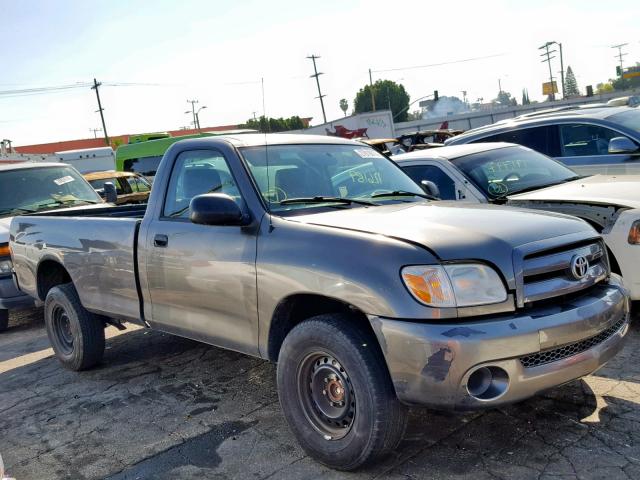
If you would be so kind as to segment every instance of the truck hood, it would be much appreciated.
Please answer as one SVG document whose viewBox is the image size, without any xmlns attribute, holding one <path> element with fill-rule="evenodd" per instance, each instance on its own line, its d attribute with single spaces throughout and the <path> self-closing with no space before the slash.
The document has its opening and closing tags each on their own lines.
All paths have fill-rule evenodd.
<svg viewBox="0 0 640 480">
<path fill-rule="evenodd" d="M 460 202 L 441 201 L 408 203 L 344 210 L 290 217 L 289 220 L 324 226 L 367 232 L 397 238 L 424 246 L 442 260 L 478 259 L 499 264 L 505 273 L 513 271 L 512 255 L 514 247 L 548 238 L 584 232 L 588 235 L 595 234 L 594 230 L 582 220 L 561 214 L 487 205 L 471 205 Z"/>
<path fill-rule="evenodd" d="M 611 205 L 633 208 L 640 208 L 640 175 L 624 175 L 620 176 L 606 175 L 595 175 L 586 178 L 525 193 L 507 196 L 509 200 L 518 201 L 524 200 L 547 201 L 556 201 Z"/>
</svg>

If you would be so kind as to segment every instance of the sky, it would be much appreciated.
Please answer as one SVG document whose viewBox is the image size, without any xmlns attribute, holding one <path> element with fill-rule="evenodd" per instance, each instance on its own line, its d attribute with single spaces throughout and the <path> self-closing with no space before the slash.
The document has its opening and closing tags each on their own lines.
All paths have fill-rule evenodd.
<svg viewBox="0 0 640 480">
<path fill-rule="evenodd" d="M 20 145 L 93 137 L 92 129 L 101 127 L 94 91 L 86 87 L 35 95 L 6 94 L 17 89 L 91 83 L 95 77 L 105 84 L 100 90 L 109 135 L 170 130 L 188 126 L 191 120 L 189 99 L 198 99 L 201 126 L 239 124 L 255 115 L 313 117 L 312 124 L 323 123 L 311 61 L 305 57 L 319 54 L 317 62 L 328 121 L 343 116 L 338 100 L 347 98 L 351 110 L 356 93 L 369 81 L 368 69 L 373 69 L 373 79 L 391 79 L 404 85 L 413 101 L 438 90 L 440 95 L 461 97 L 464 89 L 470 101 L 489 101 L 498 95 L 498 81 L 520 101 L 524 87 L 532 100 L 542 100 L 541 83 L 548 80 L 548 66 L 542 63 L 538 47 L 551 40 L 563 43 L 565 68 L 571 65 L 581 89 L 614 78 L 617 61 L 612 45 L 626 43 L 626 66 L 640 62 L 640 31 L 637 26 L 638 0 L 618 0 L 611 10 L 601 1 L 496 0 L 441 2 L 418 1 L 294 0 L 214 0 L 148 1 L 0 0 L 2 19 L 0 50 L 0 136 Z M 479 57 L 491 58 L 432 67 L 410 68 Z M 561 69 L 557 58 L 552 60 L 554 75 Z M 264 78 L 264 111 L 261 81 Z"/>
</svg>

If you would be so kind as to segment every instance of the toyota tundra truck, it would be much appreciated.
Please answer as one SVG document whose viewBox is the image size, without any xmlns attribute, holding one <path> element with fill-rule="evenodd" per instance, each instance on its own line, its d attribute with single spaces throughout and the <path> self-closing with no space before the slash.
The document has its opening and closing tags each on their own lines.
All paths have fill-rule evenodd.
<svg viewBox="0 0 640 480">
<path fill-rule="evenodd" d="M 277 387 L 284 415 L 295 437 L 310 456 L 335 469 L 351 470 L 379 458 L 397 447 L 407 424 L 407 405 L 453 410 L 488 408 L 519 401 L 597 370 L 620 350 L 628 330 L 629 297 L 619 277 L 611 273 L 603 240 L 585 221 L 562 214 L 435 201 L 390 160 L 361 143 L 333 137 L 255 134 L 179 141 L 169 148 L 160 164 L 148 205 L 87 208 L 15 217 L 10 226 L 10 247 L 18 288 L 43 302 L 47 333 L 59 362 L 71 370 L 87 369 L 100 362 L 104 352 L 106 324 L 121 328 L 128 322 L 277 362 Z"/>
</svg>

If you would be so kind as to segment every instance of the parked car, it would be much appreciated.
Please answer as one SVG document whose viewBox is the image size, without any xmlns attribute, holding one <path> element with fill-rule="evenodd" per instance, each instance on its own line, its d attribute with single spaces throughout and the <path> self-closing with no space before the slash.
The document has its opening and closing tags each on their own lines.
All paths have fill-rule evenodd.
<svg viewBox="0 0 640 480">
<path fill-rule="evenodd" d="M 277 362 L 277 388 L 286 420 L 306 453 L 333 468 L 351 470 L 380 457 L 399 445 L 407 420 L 406 404 L 448 409 L 480 409 L 518 401 L 596 370 L 621 350 L 628 327 L 628 298 L 619 276 L 610 273 L 603 239 L 584 221 L 564 215 L 487 206 L 425 201 L 425 194 L 394 162 L 361 143 L 336 137 L 286 134 L 249 135 L 187 140 L 172 144 L 162 160 L 148 204 L 20 216 L 11 223 L 11 249 L 17 281 L 23 291 L 44 302 L 45 325 L 56 356 L 65 367 L 76 371 L 94 366 L 103 357 L 105 322 L 119 326 L 131 322 Z"/>
<path fill-rule="evenodd" d="M 117 196 L 116 204 L 145 203 L 148 199 L 151 189 L 151 184 L 141 175 L 130 172 L 102 171 L 87 174 L 83 176 L 99 194 L 101 197 L 105 197 L 104 184 L 108 182 L 112 183 L 115 187 Z"/>
<path fill-rule="evenodd" d="M 100 197 L 73 167 L 59 163 L 25 163 L 0 164 L 0 328 L 0 332 L 8 327 L 9 310 L 33 307 L 36 303 L 34 298 L 18 290 L 12 278 L 12 265 L 9 249 L 9 226 L 13 217 L 18 214 L 48 211 L 65 207 L 103 203 Z"/>
<path fill-rule="evenodd" d="M 576 216 L 585 220 L 601 233 L 608 248 L 612 270 L 623 277 L 633 300 L 640 300 L 640 175 L 609 176 L 605 175 L 581 176 L 553 159 L 525 147 L 504 143 L 480 143 L 467 145 L 442 147 L 436 151 L 421 151 L 392 157 L 410 177 L 419 184 L 426 180 L 436 183 L 440 198 L 447 200 L 458 200 L 475 203 L 489 203 L 553 211 Z"/>
<path fill-rule="evenodd" d="M 634 95 L 630 96 L 625 96 L 612 99 L 607 102 L 607 105 L 614 106 L 623 106 L 636 107 L 640 106 L 640 95 Z"/>
<path fill-rule="evenodd" d="M 471 130 L 447 140 L 445 145 L 456 145 L 481 142 L 506 142 L 520 144 L 557 159 L 577 172 L 585 175 L 598 173 L 619 174 L 640 174 L 640 110 L 627 107 L 605 107 L 591 108 L 563 107 L 558 109 L 529 113 L 513 119 L 504 120 L 491 125 Z"/>
</svg>

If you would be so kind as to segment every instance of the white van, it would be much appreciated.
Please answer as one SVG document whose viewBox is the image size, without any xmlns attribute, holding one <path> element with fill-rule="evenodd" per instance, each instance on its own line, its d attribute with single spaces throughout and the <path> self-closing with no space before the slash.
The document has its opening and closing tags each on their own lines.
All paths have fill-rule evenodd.
<svg viewBox="0 0 640 480">
<path fill-rule="evenodd" d="M 108 171 L 115 170 L 115 155 L 114 150 L 110 147 L 100 147 L 96 148 L 82 149 L 54 152 L 57 161 L 68 164 L 76 168 L 82 174 L 100 171 Z"/>
</svg>

